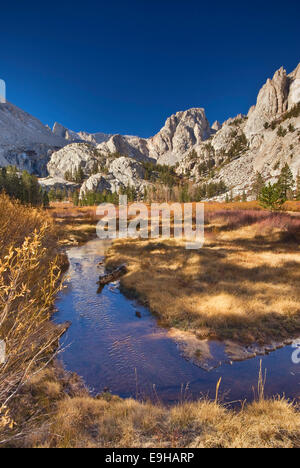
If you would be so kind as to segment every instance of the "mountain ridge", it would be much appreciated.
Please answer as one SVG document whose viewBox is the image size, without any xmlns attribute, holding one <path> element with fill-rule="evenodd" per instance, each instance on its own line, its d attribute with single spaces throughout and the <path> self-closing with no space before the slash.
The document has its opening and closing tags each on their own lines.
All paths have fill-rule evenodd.
<svg viewBox="0 0 300 468">
<path fill-rule="evenodd" d="M 230 118 L 221 124 L 217 121 L 211 126 L 207 119 L 204 108 L 196 107 L 178 112 L 168 117 L 164 125 L 157 134 L 149 138 L 115 134 L 76 132 L 70 130 L 56 122 L 52 130 L 33 117 L 10 103 L 0 104 L 0 166 L 11 164 L 42 176 L 46 175 L 63 181 L 67 172 L 73 172 L 81 168 L 86 178 L 90 175 L 93 168 L 97 165 L 107 172 L 114 158 L 125 157 L 137 162 L 149 162 L 174 166 L 178 175 L 198 184 L 208 179 L 216 183 L 223 181 L 227 188 L 236 194 L 249 193 L 255 172 L 261 172 L 265 180 L 274 181 L 283 164 L 288 163 L 295 177 L 300 169 L 300 114 L 290 112 L 300 103 L 300 62 L 290 74 L 282 67 L 269 78 L 259 91 L 255 105 L 251 106 L 247 115 L 239 114 L 235 118 Z M 205 166 L 209 167 L 209 173 L 205 172 Z M 47 186 L 52 186 L 48 177 Z M 128 171 L 128 159 L 125 165 Z"/>
</svg>

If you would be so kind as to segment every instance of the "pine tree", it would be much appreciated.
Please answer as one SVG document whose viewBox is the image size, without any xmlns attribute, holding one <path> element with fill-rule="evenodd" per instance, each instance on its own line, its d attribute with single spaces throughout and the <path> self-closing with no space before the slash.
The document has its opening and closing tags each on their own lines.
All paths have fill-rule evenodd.
<svg viewBox="0 0 300 468">
<path fill-rule="evenodd" d="M 180 192 L 180 201 L 181 203 L 185 203 L 189 202 L 189 198 L 188 187 L 186 183 L 182 188 Z"/>
<path fill-rule="evenodd" d="M 79 194 L 77 190 L 75 190 L 72 197 L 73 204 L 76 206 L 78 206 L 79 202 Z"/>
<path fill-rule="evenodd" d="M 74 181 L 77 183 L 82 183 L 84 181 L 85 175 L 83 170 L 81 166 L 80 165 L 76 171 L 75 169 Z"/>
<path fill-rule="evenodd" d="M 99 165 L 97 161 L 94 161 L 91 173 L 91 175 L 98 174 L 100 172 L 99 169 Z"/>
<path fill-rule="evenodd" d="M 282 197 L 285 201 L 288 199 L 288 195 L 291 190 L 293 190 L 293 188 L 295 184 L 293 177 L 293 175 L 288 164 L 286 163 L 284 167 L 282 168 L 281 173 L 278 180 L 278 187 L 279 187 L 281 191 Z"/>
<path fill-rule="evenodd" d="M 51 188 L 48 194 L 49 201 L 52 202 L 56 200 L 56 193 L 54 189 L 55 188 Z"/>
<path fill-rule="evenodd" d="M 255 195 L 257 201 L 264 186 L 265 185 L 264 180 L 260 172 L 256 172 L 255 177 L 255 179 L 252 187 L 252 191 L 253 195 Z"/>
<path fill-rule="evenodd" d="M 297 173 L 296 184 L 296 200 L 299 201 L 300 201 L 300 174 L 299 169 Z"/>
<path fill-rule="evenodd" d="M 43 191 L 42 200 L 43 198 L 43 207 L 45 208 L 49 207 L 50 203 L 49 202 L 49 197 L 47 191 Z"/>
<path fill-rule="evenodd" d="M 269 184 L 265 186 L 262 190 L 260 195 L 259 196 L 259 201 L 261 206 L 266 209 L 273 211 L 277 211 L 281 210 L 286 200 L 284 198 L 282 192 L 282 188 L 277 184 L 279 183 L 272 185 L 269 181 Z"/>
</svg>

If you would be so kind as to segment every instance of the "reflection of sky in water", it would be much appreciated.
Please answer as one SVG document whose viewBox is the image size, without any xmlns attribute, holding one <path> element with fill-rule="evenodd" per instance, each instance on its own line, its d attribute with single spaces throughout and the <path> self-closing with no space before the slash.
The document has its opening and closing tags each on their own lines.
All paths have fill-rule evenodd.
<svg viewBox="0 0 300 468">
<path fill-rule="evenodd" d="M 97 294 L 97 277 L 104 271 L 97 266 L 105 252 L 101 241 L 95 240 L 82 247 L 70 249 L 69 254 L 71 265 L 67 287 L 61 294 L 57 302 L 58 312 L 55 317 L 56 322 L 72 321 L 72 325 L 61 342 L 66 348 L 62 355 L 66 369 L 79 373 L 92 391 L 99 392 L 106 386 L 114 393 L 124 396 L 135 396 L 137 392 L 141 395 L 154 397 L 153 385 L 158 396 L 162 400 L 168 402 L 181 399 L 182 388 L 188 385 L 187 396 L 197 398 L 202 394 L 214 396 L 217 380 L 222 377 L 221 391 L 228 393 L 227 397 L 229 401 L 253 397 L 252 387 L 256 388 L 260 359 L 267 370 L 267 380 L 266 391 L 268 395 L 285 393 L 289 398 L 297 397 L 300 393 L 300 365 L 293 364 L 291 357 L 295 349 L 289 346 L 268 355 L 232 365 L 226 364 L 210 372 L 206 372 L 198 367 L 182 358 L 175 343 L 167 337 L 165 331 L 157 326 L 155 320 L 145 308 L 125 298 L 114 285 L 105 286 L 101 294 Z M 221 345 L 213 344 L 214 355 L 220 360 L 224 357 Z M 135 316 L 137 309 L 142 314 L 141 320 Z"/>
</svg>

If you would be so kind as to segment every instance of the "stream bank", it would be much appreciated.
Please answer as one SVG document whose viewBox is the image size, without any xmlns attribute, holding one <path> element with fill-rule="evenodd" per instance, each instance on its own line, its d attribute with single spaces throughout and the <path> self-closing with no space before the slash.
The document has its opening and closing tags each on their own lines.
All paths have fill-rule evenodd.
<svg viewBox="0 0 300 468">
<path fill-rule="evenodd" d="M 211 365 L 212 369 L 208 372 L 183 357 L 181 348 L 166 329 L 159 327 L 156 320 L 148 310 L 134 300 L 129 299 L 120 292 L 118 282 L 105 286 L 100 294 L 97 293 L 97 281 L 104 270 L 102 263 L 109 243 L 96 239 L 81 246 L 70 248 L 67 252 L 70 264 L 66 287 L 60 294 L 56 304 L 57 310 L 55 317 L 56 323 L 73 322 L 62 341 L 63 351 L 62 358 L 65 368 L 82 376 L 92 394 L 100 393 L 104 388 L 122 397 L 146 398 L 167 403 L 175 403 L 184 399 L 197 399 L 205 394 L 214 398 L 217 381 L 222 378 L 221 392 L 227 402 L 253 399 L 253 388 L 256 388 L 260 363 L 267 371 L 266 396 L 285 393 L 288 398 L 295 398 L 299 396 L 300 365 L 295 364 L 291 358 L 296 349 L 289 345 L 264 356 L 257 356 L 244 362 L 231 362 L 226 355 L 223 344 L 214 341 L 208 345 L 218 366 Z"/>
</svg>

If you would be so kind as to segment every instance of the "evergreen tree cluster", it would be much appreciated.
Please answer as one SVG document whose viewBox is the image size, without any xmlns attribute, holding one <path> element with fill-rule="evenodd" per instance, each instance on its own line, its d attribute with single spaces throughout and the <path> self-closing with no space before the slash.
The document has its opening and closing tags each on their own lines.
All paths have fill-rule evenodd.
<svg viewBox="0 0 300 468">
<path fill-rule="evenodd" d="M 176 173 L 174 168 L 166 165 L 162 165 L 156 164 L 149 162 L 143 162 L 143 167 L 145 171 L 145 180 L 153 182 L 158 182 L 171 188 L 175 186 L 178 182 L 178 177 Z"/>
<path fill-rule="evenodd" d="M 100 192 L 88 191 L 83 198 L 79 200 L 79 196 L 78 192 L 75 192 L 73 196 L 73 201 L 74 205 L 78 206 L 94 206 L 98 205 L 102 203 L 109 203 L 118 204 L 119 202 L 119 196 L 117 193 L 113 193 L 107 192 L 106 191 Z"/>
<path fill-rule="evenodd" d="M 22 203 L 34 206 L 42 206 L 47 207 L 49 204 L 49 198 L 47 192 L 42 189 L 38 182 L 38 179 L 26 171 L 19 172 L 15 166 L 9 166 L 4 168 L 0 168 L 0 191 L 4 191 L 9 196 L 18 200 Z"/>
<path fill-rule="evenodd" d="M 64 178 L 66 181 L 73 182 L 80 184 L 84 182 L 85 176 L 84 172 L 81 166 L 80 165 L 77 169 L 70 171 L 69 170 L 65 172 Z"/>
<path fill-rule="evenodd" d="M 51 188 L 48 194 L 49 200 L 52 202 L 56 202 L 56 201 L 60 202 L 63 201 L 68 201 L 72 199 L 73 193 L 71 190 L 67 190 L 66 188 L 63 189 L 59 188 Z"/>
<path fill-rule="evenodd" d="M 222 181 L 218 182 L 212 182 L 190 187 L 188 184 L 184 184 L 179 191 L 179 201 L 182 203 L 193 202 L 197 202 L 220 195 L 226 192 L 227 190 L 225 183 Z"/>
<path fill-rule="evenodd" d="M 273 130 L 279 125 L 283 122 L 287 120 L 292 118 L 296 118 L 300 116 L 300 102 L 295 105 L 288 111 L 282 115 L 279 119 L 274 120 L 270 123 L 266 122 L 264 125 L 265 129 L 271 128 L 271 130 Z M 281 134 L 283 133 L 282 132 L 280 129 L 279 136 L 285 136 Z"/>
<path fill-rule="evenodd" d="M 204 176 L 206 175 L 212 177 L 213 175 L 211 171 L 215 166 L 216 164 L 214 159 L 212 158 L 211 158 L 206 161 L 201 162 L 198 167 L 198 172 L 200 176 Z"/>
<path fill-rule="evenodd" d="M 74 192 L 72 198 L 74 205 L 79 206 L 77 205 L 84 206 L 93 206 L 98 205 L 102 203 L 106 203 L 119 204 L 119 195 L 126 195 L 128 202 L 132 202 L 138 199 L 138 194 L 135 188 L 131 186 L 121 187 L 119 193 L 113 193 L 106 191 L 100 192 L 90 191 L 86 192 L 83 198 L 79 200 L 79 195 L 78 191 Z"/>
<path fill-rule="evenodd" d="M 295 184 L 291 170 L 287 162 L 282 169 L 278 181 L 274 184 L 269 183 L 262 186 L 257 198 L 259 201 L 262 207 L 275 211 L 281 210 L 284 204 L 287 200 L 291 200 L 295 198 L 300 200 L 300 177 L 298 173 L 296 184 L 296 192 L 294 192 Z M 262 181 L 262 176 L 257 173 L 255 186 L 258 188 Z"/>
<path fill-rule="evenodd" d="M 219 182 L 210 182 L 206 184 L 203 184 L 197 187 L 195 191 L 194 201 L 200 201 L 206 199 L 215 197 L 220 195 L 226 192 L 227 188 L 224 182 L 222 180 Z"/>
<path fill-rule="evenodd" d="M 235 139 L 231 146 L 226 154 L 228 161 L 230 161 L 236 158 L 242 154 L 246 150 L 248 146 L 248 142 L 245 134 L 243 132 L 242 134 L 237 136 L 233 136 Z"/>
</svg>

